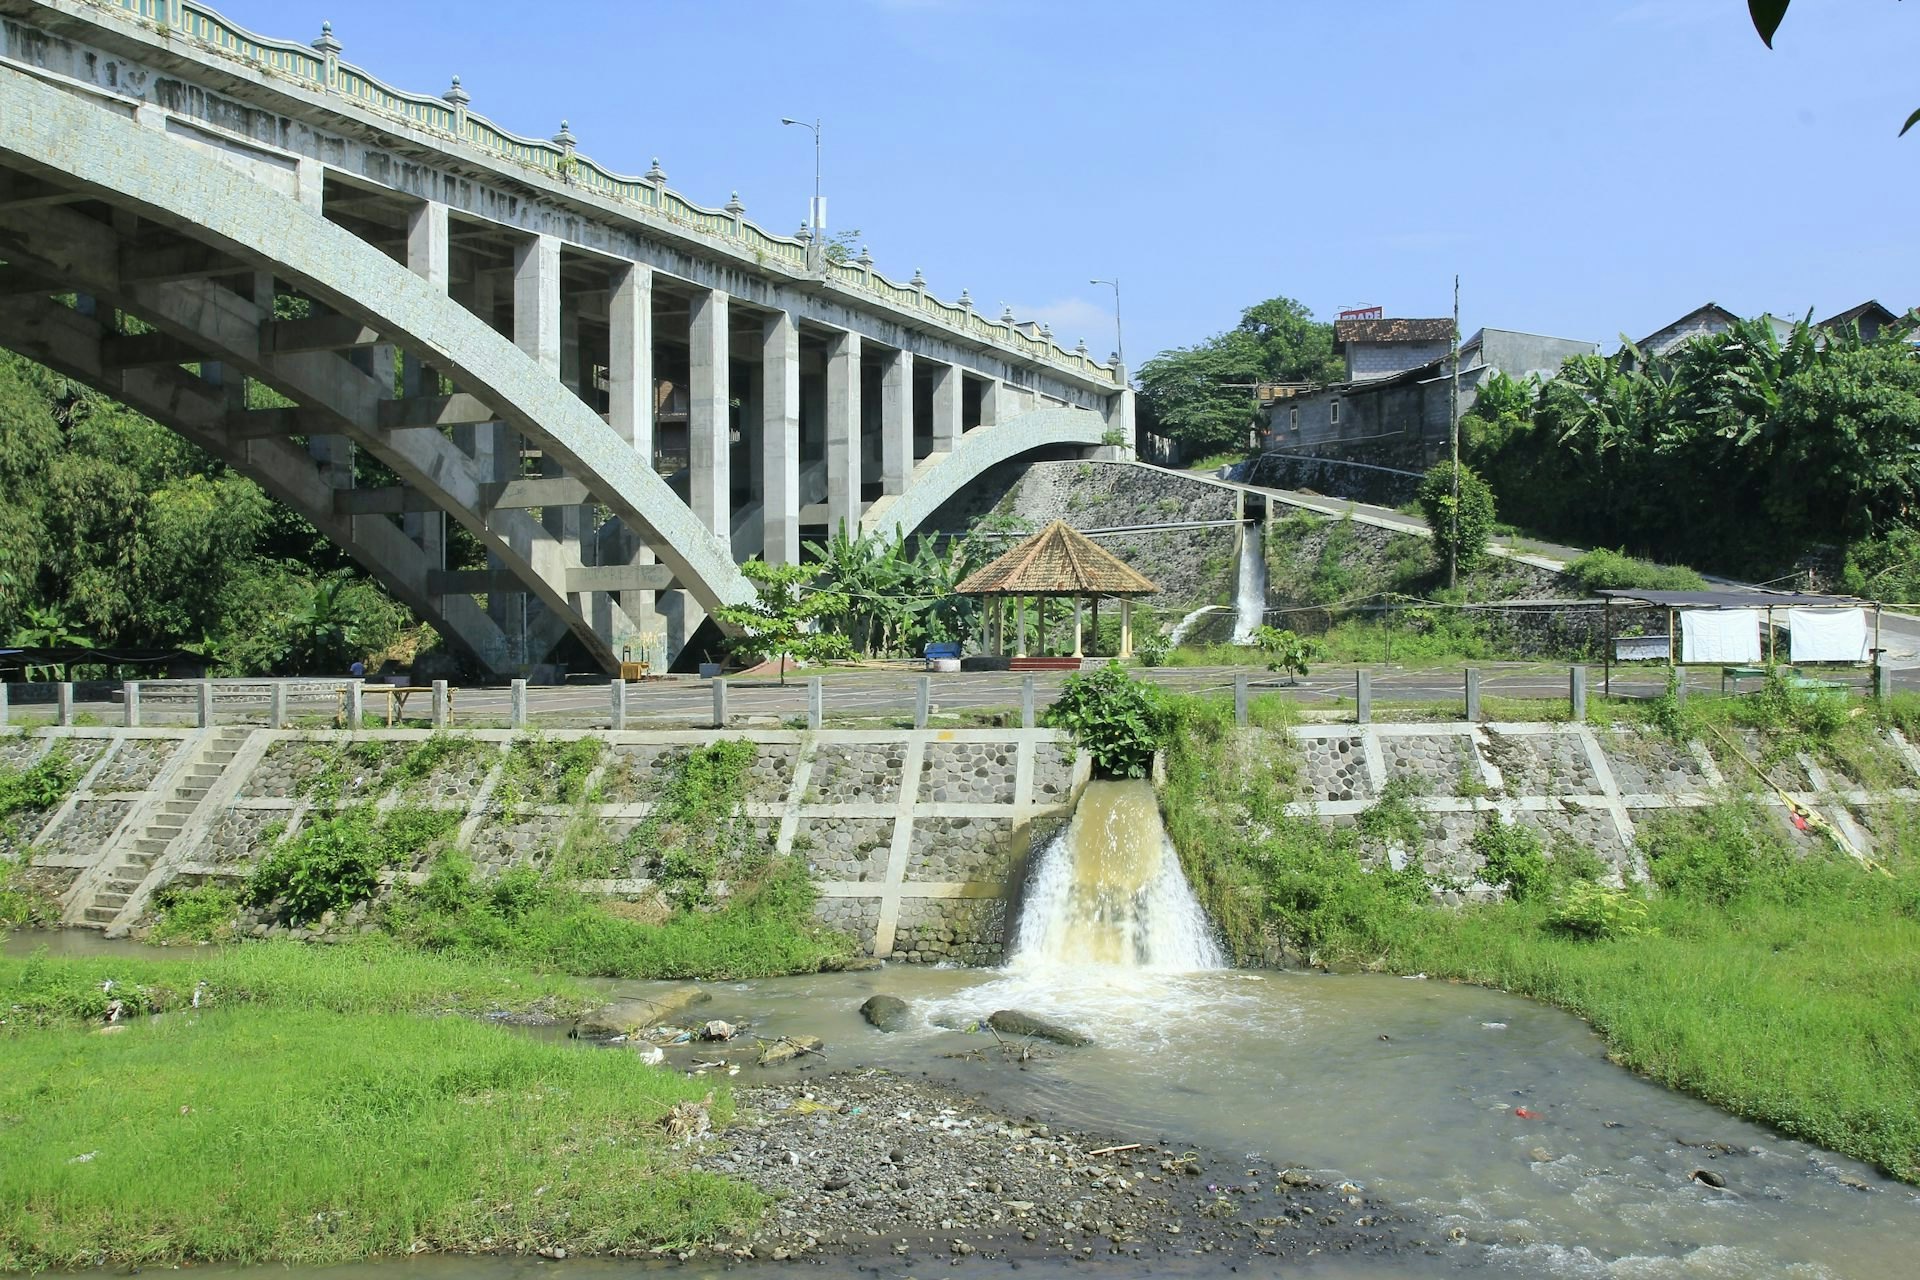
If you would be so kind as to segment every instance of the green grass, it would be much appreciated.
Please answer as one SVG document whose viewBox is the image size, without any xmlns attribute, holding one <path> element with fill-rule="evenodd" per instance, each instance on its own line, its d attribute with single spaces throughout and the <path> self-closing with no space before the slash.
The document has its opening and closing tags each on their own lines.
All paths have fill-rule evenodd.
<svg viewBox="0 0 1920 1280">
<path fill-rule="evenodd" d="M 623 917 L 620 906 L 580 893 L 564 881 L 542 877 L 526 868 L 515 869 L 490 882 L 476 880 L 462 857 L 448 854 L 436 864 L 426 884 L 387 903 L 384 923 L 403 944 L 446 956 L 526 964 L 585 976 L 734 979 L 815 972 L 834 967 L 855 953 L 852 938 L 819 925 L 812 917 L 814 891 L 798 858 L 778 858 L 743 874 L 723 906 L 712 910 L 679 909 L 654 920 Z"/>
<path fill-rule="evenodd" d="M 1408 824 L 1387 798 L 1350 830 L 1285 816 L 1282 807 L 1296 796 L 1297 759 L 1281 735 L 1235 732 L 1225 700 L 1172 699 L 1179 728 L 1168 740 L 1169 781 L 1161 796 L 1169 830 L 1196 891 L 1240 959 L 1269 960 L 1285 956 L 1342 967 L 1428 974 L 1486 984 L 1544 1000 L 1589 1019 L 1621 1064 L 1742 1115 L 1920 1182 L 1920 809 L 1889 806 L 1879 814 L 1881 872 L 1864 868 L 1827 846 L 1793 847 L 1779 818 L 1733 796 L 1708 809 L 1676 812 L 1641 827 L 1638 841 L 1652 868 L 1653 884 L 1613 895 L 1591 884 L 1592 852 L 1568 845 L 1550 849 L 1549 889 L 1516 901 L 1457 909 L 1435 907 L 1417 877 L 1380 870 L 1370 856 L 1380 838 Z M 1869 769 L 1885 763 L 1872 731 L 1882 722 L 1910 720 L 1920 709 L 1905 701 L 1826 725 L 1824 711 L 1744 699 L 1685 713 L 1759 730 L 1764 751 L 1784 742 Z M 1657 709 L 1643 712 L 1651 732 L 1661 730 Z"/>
<path fill-rule="evenodd" d="M 325 1263 L 422 1249 L 527 1251 L 555 1244 L 572 1252 L 639 1251 L 707 1239 L 753 1220 L 764 1200 L 750 1187 L 689 1169 L 658 1126 L 671 1104 L 706 1093 L 706 1085 L 639 1064 L 631 1055 L 534 1040 L 478 1022 L 373 1012 L 343 1014 L 298 1007 L 240 1007 L 132 1026 L 116 1035 L 53 1029 L 10 1039 L 0 1097 L 0 1270 L 214 1262 Z"/>
<path fill-rule="evenodd" d="M 580 985 L 564 977 L 534 975 L 486 957 L 427 954 L 375 935 L 323 949 L 290 942 L 253 942 L 222 948 L 195 948 L 146 957 L 100 957 L 0 956 L 0 1032 L 13 1033 L 64 1022 L 103 1020 L 111 1000 L 122 1000 L 126 1014 L 173 1012 L 190 1008 L 194 991 L 201 983 L 203 1008 L 267 1003 L 279 1009 L 345 1014 L 378 1013 L 479 1013 L 523 1010 L 538 1004 L 563 1014 L 586 1007 L 594 998 Z"/>
</svg>

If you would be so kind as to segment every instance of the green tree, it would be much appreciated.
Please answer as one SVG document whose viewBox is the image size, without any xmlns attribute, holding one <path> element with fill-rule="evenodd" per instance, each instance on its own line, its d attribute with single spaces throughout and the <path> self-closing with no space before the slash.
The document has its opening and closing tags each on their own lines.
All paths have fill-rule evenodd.
<svg viewBox="0 0 1920 1280">
<path fill-rule="evenodd" d="M 1433 538 L 1438 557 L 1461 570 L 1472 570 L 1483 561 L 1496 516 L 1493 493 L 1479 476 L 1462 463 L 1458 469 L 1458 498 L 1454 492 L 1455 465 L 1445 460 L 1428 471 L 1419 489 L 1418 500 Z"/>
<path fill-rule="evenodd" d="M 1291 631 L 1263 624 L 1253 631 L 1252 641 L 1266 656 L 1269 671 L 1289 673 L 1291 684 L 1309 674 L 1309 663 L 1317 656 L 1314 642 Z"/>
<path fill-rule="evenodd" d="M 726 641 L 731 649 L 767 657 L 780 657 L 780 683 L 784 685 L 788 658 L 812 662 L 846 656 L 852 650 L 846 635 L 821 628 L 822 620 L 845 612 L 846 599 L 830 591 L 808 591 L 818 572 L 812 567 L 768 563 L 756 558 L 741 565 L 742 574 L 756 586 L 756 598 L 747 604 L 722 606 L 713 613 L 720 625 L 740 632 Z"/>
<path fill-rule="evenodd" d="M 1275 297 L 1246 308 L 1234 328 L 1196 345 L 1163 352 L 1143 364 L 1138 374 L 1140 400 L 1148 428 L 1178 440 L 1189 452 L 1197 454 L 1242 447 L 1258 411 L 1254 385 L 1263 382 L 1321 382 L 1339 380 L 1343 369 L 1334 355 L 1332 325 L 1313 320 L 1309 308 L 1288 297 Z"/>
</svg>

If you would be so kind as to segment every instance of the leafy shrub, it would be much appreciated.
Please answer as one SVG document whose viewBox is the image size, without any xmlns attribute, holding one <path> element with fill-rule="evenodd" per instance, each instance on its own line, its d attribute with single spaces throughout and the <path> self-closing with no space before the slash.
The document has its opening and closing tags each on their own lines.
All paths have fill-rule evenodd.
<svg viewBox="0 0 1920 1280">
<path fill-rule="evenodd" d="M 1572 561 L 1567 567 L 1567 573 L 1576 580 L 1582 590 L 1591 595 L 1605 589 L 1630 590 L 1667 590 L 1672 591 L 1697 589 L 1706 585 L 1700 575 L 1690 568 L 1661 564 L 1632 557 L 1621 551 L 1597 548 Z"/>
<path fill-rule="evenodd" d="M 1253 631 L 1252 638 L 1254 643 L 1267 657 L 1268 670 L 1289 673 L 1296 678 L 1309 674 L 1309 662 L 1318 656 L 1318 647 L 1312 640 L 1302 637 L 1290 630 L 1285 630 L 1262 624 Z"/>
<path fill-rule="evenodd" d="M 1089 673 L 1068 676 L 1059 696 L 1043 717 L 1045 725 L 1068 729 L 1078 747 L 1090 755 L 1096 774 L 1114 778 L 1144 778 L 1160 740 L 1161 701 L 1156 687 L 1134 677 L 1114 662 Z"/>
<path fill-rule="evenodd" d="M 1459 468 L 1459 487 L 1456 529 L 1453 487 L 1454 463 L 1444 460 L 1428 471 L 1418 491 L 1418 501 L 1433 538 L 1436 562 L 1444 563 L 1451 552 L 1457 555 L 1457 566 L 1464 571 L 1476 567 L 1484 558 L 1495 522 L 1495 506 L 1493 492 L 1474 471 L 1463 464 Z"/>
<path fill-rule="evenodd" d="M 1143 667 L 1154 668 L 1160 667 L 1166 662 L 1171 646 L 1166 635 L 1156 630 L 1146 635 L 1137 648 L 1138 659 Z"/>
<path fill-rule="evenodd" d="M 78 779 L 79 770 L 63 744 L 57 744 L 26 769 L 0 769 L 0 822 L 21 811 L 51 809 L 62 800 Z"/>
<path fill-rule="evenodd" d="M 689 751 L 666 784 L 651 814 L 628 836 L 626 855 L 657 849 L 661 863 L 660 882 L 669 902 L 681 908 L 701 908 L 713 905 L 713 881 L 753 873 L 765 859 L 766 851 L 754 848 L 754 828 L 744 809 L 747 772 L 758 752 L 754 744 L 745 740 L 723 740 Z"/>
<path fill-rule="evenodd" d="M 1587 939 L 1631 938 L 1647 932 L 1647 903 L 1632 892 L 1582 880 L 1573 880 L 1564 885 L 1556 895 L 1546 922 L 1551 929 Z"/>
<path fill-rule="evenodd" d="M 55 922 L 60 918 L 60 907 L 57 899 L 25 881 L 24 868 L 13 862 L 0 859 L 0 927 L 34 927 Z"/>
<path fill-rule="evenodd" d="M 157 919 L 149 935 L 153 940 L 203 942 L 224 941 L 234 937 L 239 896 L 231 889 L 210 882 L 191 887 L 169 885 L 154 896 Z"/>
<path fill-rule="evenodd" d="M 246 902 L 257 907 L 279 902 L 290 923 L 304 924 L 371 897 L 377 890 L 382 869 L 418 857 L 459 825 L 458 813 L 400 805 L 380 820 L 371 805 L 361 805 L 310 819 L 294 836 L 277 841 L 252 874 L 243 893 Z"/>
<path fill-rule="evenodd" d="M 1480 826 L 1471 840 L 1471 848 L 1483 858 L 1483 878 L 1487 883 L 1504 888 L 1510 897 L 1517 901 L 1536 899 L 1547 889 L 1550 881 L 1550 870 L 1537 833 L 1529 827 L 1504 821 L 1495 815 Z"/>
<path fill-rule="evenodd" d="M 1665 814 L 1653 821 L 1639 841 L 1647 856 L 1650 875 L 1661 891 L 1697 902 L 1724 905 L 1745 894 L 1763 869 L 1779 867 L 1789 856 L 1777 841 L 1761 839 L 1759 816 L 1745 805 L 1729 803 L 1682 814 Z"/>
</svg>

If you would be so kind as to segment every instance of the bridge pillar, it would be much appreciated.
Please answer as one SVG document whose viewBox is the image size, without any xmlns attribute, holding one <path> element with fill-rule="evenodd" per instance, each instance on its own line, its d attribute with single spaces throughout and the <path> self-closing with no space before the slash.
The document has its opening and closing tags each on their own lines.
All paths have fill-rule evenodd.
<svg viewBox="0 0 1920 1280">
<path fill-rule="evenodd" d="M 848 332 L 837 332 L 829 342 L 827 366 L 827 410 L 826 439 L 828 526 L 830 534 L 843 528 L 849 537 L 858 536 L 863 508 L 861 497 L 861 336 Z"/>
<path fill-rule="evenodd" d="M 728 295 L 716 289 L 698 294 L 692 302 L 689 341 L 689 393 L 690 507 L 702 525 L 726 540 L 730 529 L 730 407 Z"/>
<path fill-rule="evenodd" d="M 913 354 L 899 349 L 886 358 L 883 366 L 881 386 L 881 449 L 882 493 L 895 495 L 905 493 L 913 465 Z"/>
<path fill-rule="evenodd" d="M 763 474 L 763 559 L 772 564 L 798 564 L 800 559 L 799 511 L 802 504 L 799 486 L 800 435 L 800 356 L 797 326 L 789 313 L 781 312 L 768 319 L 763 326 L 762 425 Z"/>
<path fill-rule="evenodd" d="M 933 403 L 931 437 L 931 452 L 936 453 L 951 453 L 957 448 L 964 429 L 963 375 L 956 365 L 934 365 L 932 381 Z"/>
<path fill-rule="evenodd" d="M 1006 389 L 998 378 L 988 378 L 983 383 L 980 397 L 978 426 L 985 427 L 996 425 L 1005 415 L 1003 401 Z"/>
<path fill-rule="evenodd" d="M 622 440 L 631 443 L 642 465 L 652 470 L 654 462 L 654 413 L 652 267 L 634 262 L 617 267 L 609 274 L 609 423 Z M 656 594 L 651 591 L 620 592 L 620 605 L 642 634 L 657 631 Z M 622 540 L 621 552 L 634 564 L 654 563 L 653 549 L 637 545 L 637 537 L 630 530 Z"/>
<path fill-rule="evenodd" d="M 436 201 L 426 201 L 407 211 L 407 266 L 441 293 L 446 293 L 450 285 L 450 243 L 447 205 Z M 429 567 L 445 567 L 446 516 L 444 512 L 409 512 L 403 516 L 403 530 L 423 548 Z M 403 366 L 404 393 L 408 396 L 431 396 L 439 394 L 439 375 L 413 354 L 406 354 Z"/>
</svg>

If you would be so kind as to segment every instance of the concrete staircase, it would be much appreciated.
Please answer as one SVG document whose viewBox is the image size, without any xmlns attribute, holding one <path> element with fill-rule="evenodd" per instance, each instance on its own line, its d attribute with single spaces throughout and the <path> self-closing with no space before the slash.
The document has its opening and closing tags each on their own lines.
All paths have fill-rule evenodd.
<svg viewBox="0 0 1920 1280">
<path fill-rule="evenodd" d="M 249 731 L 244 726 L 216 730 L 204 740 L 198 753 L 176 774 L 172 787 L 133 836 L 119 862 L 107 874 L 82 911 L 68 922 L 101 929 L 110 928 L 130 905 L 145 906 L 143 890 L 156 864 L 173 846 L 201 802 L 236 755 Z"/>
</svg>

